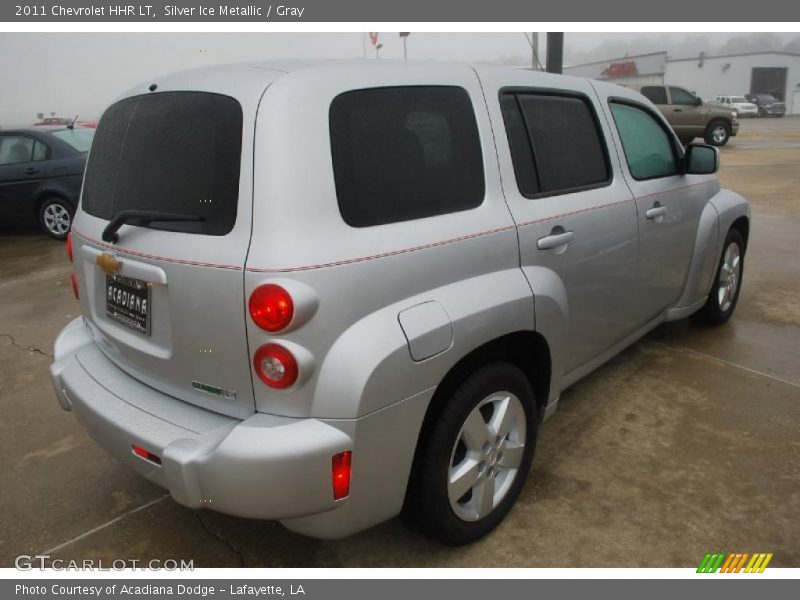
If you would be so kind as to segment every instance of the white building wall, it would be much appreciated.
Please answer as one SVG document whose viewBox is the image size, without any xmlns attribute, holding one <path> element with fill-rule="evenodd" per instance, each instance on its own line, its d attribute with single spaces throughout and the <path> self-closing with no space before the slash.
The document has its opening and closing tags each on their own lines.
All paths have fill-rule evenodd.
<svg viewBox="0 0 800 600">
<path fill-rule="evenodd" d="M 706 57 L 701 68 L 698 59 L 670 61 L 666 63 L 665 83 L 678 85 L 694 92 L 704 99 L 712 99 L 719 95 L 743 95 L 750 92 L 752 67 L 784 67 L 788 69 L 787 76 L 786 97 L 787 113 L 800 114 L 799 96 L 795 92 L 800 90 L 800 56 L 795 56 L 776 54 L 757 54 L 753 55 L 722 57 Z"/>
</svg>

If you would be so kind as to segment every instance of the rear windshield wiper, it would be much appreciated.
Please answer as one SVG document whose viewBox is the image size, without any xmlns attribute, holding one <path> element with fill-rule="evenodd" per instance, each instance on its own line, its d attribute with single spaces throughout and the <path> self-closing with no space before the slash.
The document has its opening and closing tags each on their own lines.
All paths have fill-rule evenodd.
<svg viewBox="0 0 800 600">
<path fill-rule="evenodd" d="M 130 224 L 142 226 L 146 226 L 154 222 L 191 222 L 204 221 L 204 218 L 198 215 L 141 210 L 123 210 L 116 214 L 111 220 L 102 232 L 102 240 L 106 242 L 117 243 L 119 237 L 117 232 L 123 224 Z"/>
</svg>

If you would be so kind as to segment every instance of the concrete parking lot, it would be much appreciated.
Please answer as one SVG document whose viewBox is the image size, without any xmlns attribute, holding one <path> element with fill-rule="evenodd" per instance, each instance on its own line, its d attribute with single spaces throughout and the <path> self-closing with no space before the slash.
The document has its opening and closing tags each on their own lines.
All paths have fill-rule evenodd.
<svg viewBox="0 0 800 600">
<path fill-rule="evenodd" d="M 109 458 L 56 403 L 48 375 L 53 341 L 60 328 L 78 314 L 68 279 L 70 268 L 62 246 L 33 230 L 0 229 L 0 465 L 3 505 L 0 521 L 0 566 L 12 566 L 15 555 L 47 552 L 63 559 L 194 559 L 195 566 L 332 566 L 657 567 L 696 566 L 708 551 L 774 552 L 773 566 L 800 566 L 800 261 L 797 256 L 800 227 L 800 118 L 748 120 L 722 154 L 721 181 L 752 200 L 753 220 L 740 303 L 731 323 L 715 330 L 686 321 L 665 325 L 564 393 L 557 414 L 543 426 L 530 479 L 510 516 L 491 536 L 469 547 L 446 548 L 404 528 L 397 519 L 345 540 L 326 543 L 291 534 L 276 523 L 250 521 L 182 507 L 157 488 Z"/>
</svg>

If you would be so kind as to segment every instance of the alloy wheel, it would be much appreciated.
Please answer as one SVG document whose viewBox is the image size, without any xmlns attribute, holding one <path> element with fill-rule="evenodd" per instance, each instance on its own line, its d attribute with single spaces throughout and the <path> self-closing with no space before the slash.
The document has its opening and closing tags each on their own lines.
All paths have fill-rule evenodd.
<svg viewBox="0 0 800 600">
<path fill-rule="evenodd" d="M 741 257 L 739 247 L 737 243 L 731 243 L 726 248 L 720 272 L 717 295 L 719 307 L 721 311 L 726 312 L 731 306 L 736 296 L 739 284 L 741 271 Z"/>
<path fill-rule="evenodd" d="M 43 214 L 43 219 L 46 229 L 52 234 L 62 236 L 66 234 L 69 230 L 71 222 L 71 217 L 69 212 L 63 205 L 56 203 L 52 203 L 45 207 Z"/>
<path fill-rule="evenodd" d="M 487 516 L 500 504 L 517 477 L 525 449 L 526 437 L 526 416 L 521 402 L 517 396 L 509 392 L 498 392 L 488 396 L 476 405 L 463 424 L 453 448 L 448 473 L 447 489 L 451 508 L 458 517 L 465 521 L 477 521 Z"/>
</svg>

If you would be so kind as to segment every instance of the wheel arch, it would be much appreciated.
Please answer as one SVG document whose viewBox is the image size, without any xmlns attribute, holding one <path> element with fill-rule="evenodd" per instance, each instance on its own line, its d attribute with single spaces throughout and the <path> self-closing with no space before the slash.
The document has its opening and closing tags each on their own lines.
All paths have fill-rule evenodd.
<svg viewBox="0 0 800 600">
<path fill-rule="evenodd" d="M 43 188 L 36 193 L 34 204 L 34 216 L 38 221 L 42 207 L 46 201 L 52 198 L 57 198 L 62 200 L 68 204 L 72 209 L 73 213 L 77 208 L 77 207 L 65 192 L 56 188 Z"/>
<path fill-rule="evenodd" d="M 449 397 L 469 373 L 473 372 L 480 366 L 490 362 L 503 361 L 512 363 L 524 372 L 534 391 L 539 419 L 543 418 L 545 407 L 547 403 L 552 373 L 552 367 L 550 349 L 546 339 L 538 331 L 517 331 L 496 338 L 470 351 L 448 370 L 438 386 L 428 406 L 418 438 L 423 439 L 431 429 Z"/>
<path fill-rule="evenodd" d="M 743 215 L 739 217 L 731 224 L 730 229 L 735 229 L 742 235 L 744 242 L 746 251 L 748 243 L 749 238 L 750 226 L 749 218 Z"/>
</svg>

